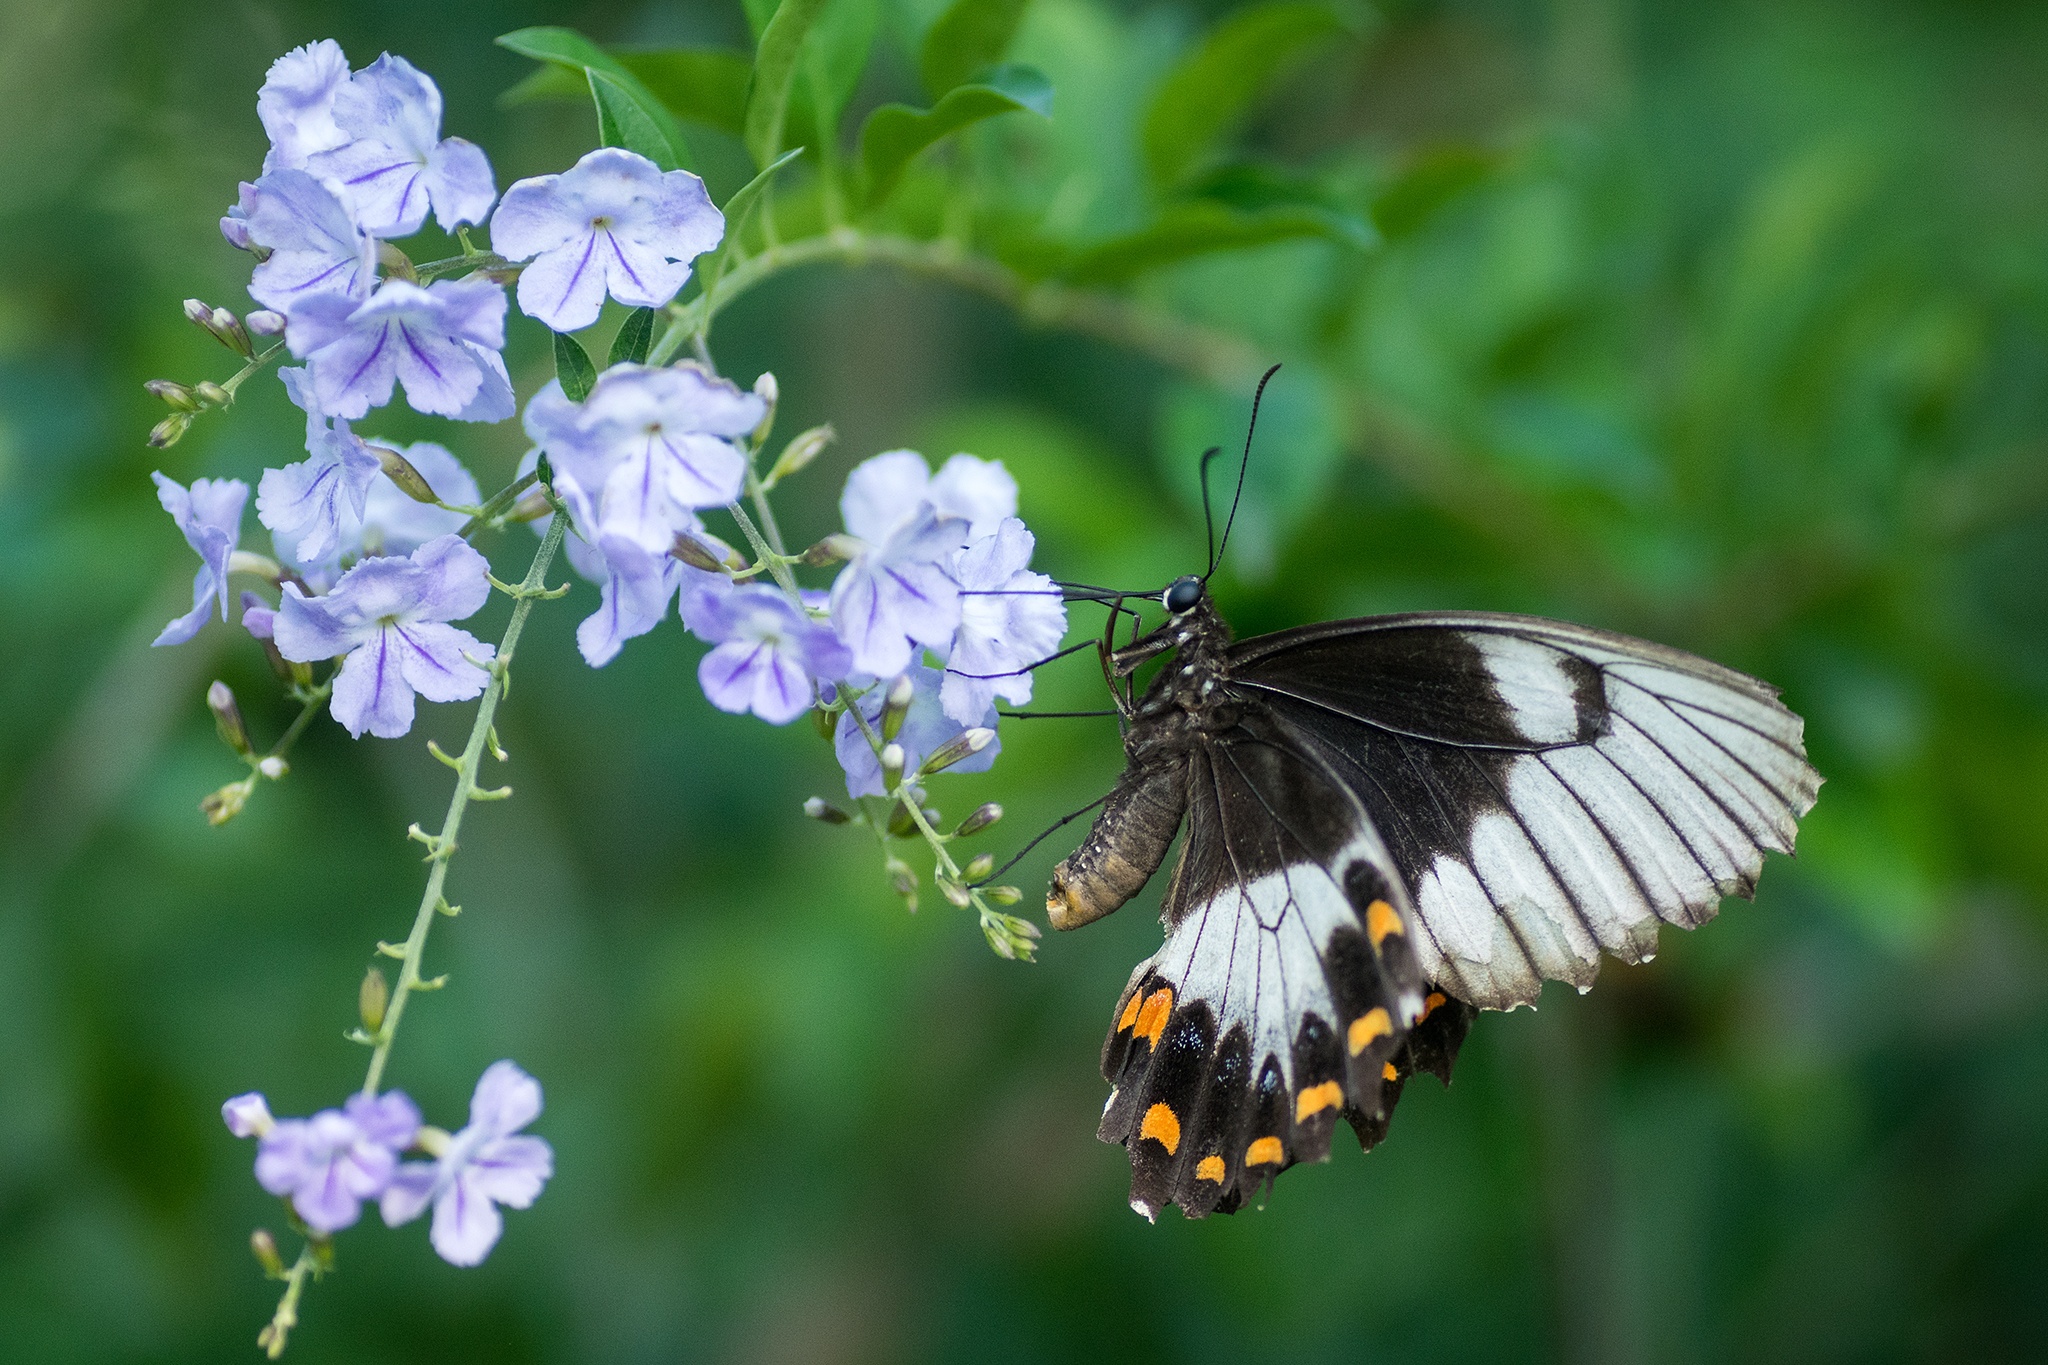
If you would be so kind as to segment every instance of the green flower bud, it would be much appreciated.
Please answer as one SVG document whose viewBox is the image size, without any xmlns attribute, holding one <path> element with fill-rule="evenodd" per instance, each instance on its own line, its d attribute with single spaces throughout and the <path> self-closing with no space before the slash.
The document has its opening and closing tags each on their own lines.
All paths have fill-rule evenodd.
<svg viewBox="0 0 2048 1365">
<path fill-rule="evenodd" d="M 990 876 L 994 869 L 994 856 L 989 853 L 982 853 L 969 861 L 963 870 L 964 877 L 970 883 L 978 883 Z"/>
<path fill-rule="evenodd" d="M 919 832 L 908 806 L 900 801 L 892 806 L 886 825 L 887 832 L 894 837 L 904 839 L 911 838 Z"/>
<path fill-rule="evenodd" d="M 377 455 L 384 473 L 399 489 L 416 502 L 432 505 L 438 504 L 440 500 L 422 474 L 397 449 L 377 444 L 369 444 L 368 448 Z"/>
<path fill-rule="evenodd" d="M 909 865 L 898 859 L 891 858 L 884 866 L 891 880 L 892 889 L 899 895 L 911 901 L 913 911 L 918 882 L 916 875 Z"/>
<path fill-rule="evenodd" d="M 191 389 L 175 381 L 156 379 L 144 383 L 145 391 L 160 399 L 177 412 L 188 413 L 198 411 L 201 405 Z"/>
<path fill-rule="evenodd" d="M 971 894 L 966 887 L 948 877 L 940 875 L 934 878 L 938 888 L 945 899 L 958 908 L 967 908 L 971 903 Z"/>
<path fill-rule="evenodd" d="M 995 730 L 983 727 L 974 727 L 964 731 L 933 751 L 919 770 L 921 775 L 933 774 L 984 750 L 995 738 Z"/>
<path fill-rule="evenodd" d="M 851 558 L 860 551 L 859 541 L 840 532 L 828 535 L 805 550 L 800 557 L 800 562 L 807 567 L 826 567 Z"/>
<path fill-rule="evenodd" d="M 829 423 L 808 429 L 792 438 L 773 464 L 764 482 L 769 488 L 785 478 L 799 472 L 815 460 L 836 438 L 836 431 Z"/>
<path fill-rule="evenodd" d="M 880 719 L 880 732 L 885 741 L 893 741 L 898 737 L 914 696 L 914 685 L 908 674 L 902 674 L 892 681 L 885 695 L 884 704 Z"/>
<path fill-rule="evenodd" d="M 830 825 L 842 825 L 850 823 L 852 817 L 846 812 L 819 797 L 813 796 L 805 801 L 803 805 L 804 814 L 808 817 Z"/>
<path fill-rule="evenodd" d="M 286 1271 L 274 1237 L 267 1229 L 259 1228 L 251 1232 L 250 1244 L 253 1255 L 266 1276 L 275 1279 L 285 1278 Z"/>
<path fill-rule="evenodd" d="M 211 381 L 201 381 L 193 386 L 193 392 L 206 403 L 213 406 L 222 407 L 230 405 L 233 401 L 233 395 L 220 385 Z"/>
<path fill-rule="evenodd" d="M 900 744 L 892 742 L 884 746 L 879 757 L 885 791 L 894 791 L 900 783 L 907 759 L 905 751 Z"/>
<path fill-rule="evenodd" d="M 389 985 L 380 968 L 372 964 L 359 986 L 359 1016 L 366 1032 L 374 1036 L 379 1032 L 384 1021 L 390 997 Z"/>
<path fill-rule="evenodd" d="M 990 802 L 984 804 L 971 813 L 954 831 L 954 837 L 958 838 L 971 836 L 989 828 L 1000 820 L 1004 813 L 1003 809 L 998 803 Z"/>
<path fill-rule="evenodd" d="M 289 766 L 285 759 L 276 755 L 267 755 L 258 762 L 257 770 L 264 778 L 275 781 L 280 779 L 289 772 Z"/>
<path fill-rule="evenodd" d="M 751 434 L 751 440 L 756 448 L 765 443 L 773 427 L 779 400 L 779 384 L 772 372 L 763 372 L 754 383 L 753 392 L 763 400 L 765 405 L 764 417 Z"/>
<path fill-rule="evenodd" d="M 214 680 L 207 691 L 207 703 L 214 717 L 218 734 L 222 741 L 239 755 L 247 758 L 252 752 L 244 720 L 232 691 L 223 681 Z"/>
<path fill-rule="evenodd" d="M 983 888 L 983 894 L 991 901 L 1000 905 L 1013 905 L 1019 903 L 1023 897 L 1021 891 L 1012 885 Z"/>
<path fill-rule="evenodd" d="M 244 779 L 226 785 L 202 799 L 200 807 L 210 825 L 217 826 L 225 824 L 241 811 L 250 795 L 252 779 Z"/>
<path fill-rule="evenodd" d="M 676 533 L 671 550 L 672 556 L 687 565 L 705 572 L 722 574 L 725 568 L 712 550 L 701 541 L 686 533 Z"/>
</svg>

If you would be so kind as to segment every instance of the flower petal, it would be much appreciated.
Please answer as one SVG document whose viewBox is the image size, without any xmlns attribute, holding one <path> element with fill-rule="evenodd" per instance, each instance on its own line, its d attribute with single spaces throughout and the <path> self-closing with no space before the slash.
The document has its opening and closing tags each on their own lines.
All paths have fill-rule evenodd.
<svg viewBox="0 0 2048 1365">
<path fill-rule="evenodd" d="M 481 694 L 489 682 L 489 673 L 464 658 L 464 654 L 486 662 L 494 656 L 494 646 L 481 642 L 461 628 L 434 622 L 418 622 L 391 626 L 389 631 L 405 644 L 405 653 L 399 664 L 405 682 L 428 701 L 443 703 L 470 699 Z"/>
<path fill-rule="evenodd" d="M 496 196 L 494 177 L 488 160 L 481 148 L 462 138 L 448 138 L 439 143 L 428 158 L 425 174 L 428 193 L 439 225 L 446 232 L 453 232 L 458 225 L 482 223 L 488 215 Z"/>
<path fill-rule="evenodd" d="M 862 462 L 848 475 L 839 506 L 848 533 L 879 546 L 900 526 L 909 520 L 926 496 L 932 476 L 923 457 L 912 450 L 896 450 L 877 455 Z"/>
<path fill-rule="evenodd" d="M 553 1174 L 553 1153 L 550 1145 L 543 1138 L 521 1134 L 494 1139 L 479 1148 L 467 1168 L 473 1192 L 512 1208 L 523 1209 L 531 1206 Z"/>
<path fill-rule="evenodd" d="M 366 731 L 380 738 L 398 738 L 409 731 L 415 714 L 414 692 L 401 673 L 407 650 L 390 627 L 383 627 L 348 655 L 335 678 L 331 704 L 332 715 L 357 739 Z M 278 621 L 282 634 L 283 614 Z"/>
<path fill-rule="evenodd" d="M 408 1162 L 397 1166 L 380 1197 L 380 1211 L 386 1226 L 395 1227 L 414 1220 L 424 1211 L 436 1188 L 437 1164 L 422 1162 Z"/>
<path fill-rule="evenodd" d="M 484 1260 L 502 1233 L 503 1219 L 492 1200 L 470 1188 L 471 1181 L 467 1173 L 457 1173 L 436 1197 L 430 1237 L 434 1250 L 450 1263 L 459 1266 L 474 1266 Z"/>
<path fill-rule="evenodd" d="M 543 1093 L 538 1081 L 508 1058 L 493 1063 L 483 1072 L 473 1092 L 469 1113 L 471 1127 L 501 1135 L 511 1133 L 531 1123 L 543 1111 Z"/>
<path fill-rule="evenodd" d="M 517 287 L 518 303 L 522 311 L 557 332 L 578 331 L 597 320 L 606 292 L 605 262 L 599 257 L 597 235 L 588 230 L 564 244 L 541 252 L 522 270 Z M 510 193 L 493 222 L 503 218 L 510 201 Z"/>
</svg>

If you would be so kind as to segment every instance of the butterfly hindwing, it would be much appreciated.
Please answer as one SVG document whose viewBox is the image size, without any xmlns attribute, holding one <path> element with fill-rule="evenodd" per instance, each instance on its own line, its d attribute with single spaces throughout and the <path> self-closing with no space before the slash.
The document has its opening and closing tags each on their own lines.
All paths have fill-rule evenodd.
<svg viewBox="0 0 2048 1365">
<path fill-rule="evenodd" d="M 1659 922 L 1691 927 L 1712 917 L 1725 894 L 1750 895 L 1766 851 L 1790 852 L 1797 820 L 1811 805 L 1820 780 L 1804 759 L 1801 722 L 1765 684 L 1691 655 L 1604 632 L 1522 617 L 1464 614 L 1376 618 L 1307 628 L 1249 640 L 1232 651 L 1231 684 L 1323 757 L 1359 796 L 1385 841 L 1421 920 L 1416 945 L 1425 975 L 1468 1003 L 1497 1009 L 1534 1001 L 1545 978 L 1590 985 L 1603 952 L 1633 962 L 1653 954 Z"/>
<path fill-rule="evenodd" d="M 1241 723 L 1199 743 L 1186 761 L 1188 831 L 1165 903 L 1166 943 L 1137 970 L 1120 1000 L 1103 1054 L 1104 1075 L 1115 1087 L 1101 1126 L 1101 1137 L 1131 1149 L 1133 1205 L 1149 1215 L 1174 1202 L 1192 1216 L 1233 1209 L 1260 1194 L 1286 1165 L 1327 1157 L 1333 1126 L 1346 1113 L 1383 1118 L 1386 1067 L 1401 1053 L 1412 1022 L 1424 1012 L 1427 990 L 1410 930 L 1411 904 L 1361 803 L 1326 766 L 1255 709 Z"/>
</svg>

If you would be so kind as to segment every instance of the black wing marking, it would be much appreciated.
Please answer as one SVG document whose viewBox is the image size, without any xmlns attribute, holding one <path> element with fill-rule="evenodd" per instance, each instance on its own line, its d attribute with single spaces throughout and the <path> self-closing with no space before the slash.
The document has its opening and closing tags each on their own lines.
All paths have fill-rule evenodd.
<svg viewBox="0 0 2048 1365">
<path fill-rule="evenodd" d="M 1154 957 L 1139 965 L 1119 1002 L 1103 1055 L 1103 1075 L 1115 1086 L 1099 1131 L 1104 1140 L 1128 1146 L 1133 1168 L 1132 1204 L 1149 1217 L 1171 1202 L 1191 1216 L 1233 1210 L 1259 1195 L 1279 1172 L 1296 1161 L 1325 1159 L 1338 1116 L 1377 1142 L 1404 1077 L 1418 1065 L 1448 1065 L 1463 1031 L 1447 1036 L 1453 1009 L 1420 1052 L 1411 1026 L 1428 1013 L 1430 998 L 1412 941 L 1413 909 L 1363 805 L 1326 763 L 1259 708 L 1249 708 L 1241 725 L 1198 746 L 1188 759 L 1188 834 L 1165 901 L 1166 941 Z"/>
<path fill-rule="evenodd" d="M 1659 921 L 1691 927 L 1712 917 L 1726 894 L 1751 895 L 1765 851 L 1791 852 L 1798 818 L 1811 807 L 1821 779 L 1805 761 L 1801 722 L 1766 684 L 1692 655 L 1603 632 L 1525 617 L 1463 614 L 1340 622 L 1248 640 L 1231 653 L 1231 688 L 1308 737 L 1377 824 L 1422 923 L 1416 942 L 1424 974 L 1469 1003 L 1498 1009 L 1533 1002 L 1545 978 L 1590 985 L 1603 952 L 1633 962 L 1653 955 Z"/>
</svg>

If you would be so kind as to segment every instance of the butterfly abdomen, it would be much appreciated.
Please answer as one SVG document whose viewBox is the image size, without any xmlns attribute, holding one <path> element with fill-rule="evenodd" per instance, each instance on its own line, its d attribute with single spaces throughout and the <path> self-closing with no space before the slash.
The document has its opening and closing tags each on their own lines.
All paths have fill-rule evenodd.
<svg viewBox="0 0 2048 1365">
<path fill-rule="evenodd" d="M 1168 760 L 1128 769 L 1110 795 L 1084 843 L 1055 868 L 1047 900 L 1048 920 L 1055 929 L 1073 929 L 1113 912 L 1140 890 L 1162 863 L 1185 812 L 1187 796 L 1185 760 Z"/>
</svg>

